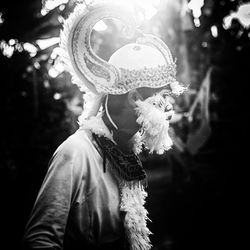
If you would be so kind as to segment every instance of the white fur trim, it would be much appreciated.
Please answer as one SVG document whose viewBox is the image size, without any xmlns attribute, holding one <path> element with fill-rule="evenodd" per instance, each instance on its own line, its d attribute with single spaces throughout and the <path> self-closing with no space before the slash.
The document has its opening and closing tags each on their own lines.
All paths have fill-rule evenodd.
<svg viewBox="0 0 250 250">
<path fill-rule="evenodd" d="M 147 227 L 148 213 L 144 206 L 145 202 L 145 198 L 147 197 L 147 194 L 143 187 L 139 184 L 130 185 L 129 183 L 123 183 L 121 186 L 121 195 L 120 210 L 126 213 L 124 220 L 124 224 L 126 232 L 127 237 L 130 244 L 130 250 L 149 250 L 152 246 L 150 242 L 149 236 L 151 233 Z"/>
</svg>

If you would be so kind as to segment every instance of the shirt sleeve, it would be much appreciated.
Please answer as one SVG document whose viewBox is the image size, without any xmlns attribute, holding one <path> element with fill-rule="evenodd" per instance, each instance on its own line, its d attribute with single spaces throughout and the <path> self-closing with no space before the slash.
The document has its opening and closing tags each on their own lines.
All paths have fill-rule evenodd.
<svg viewBox="0 0 250 250">
<path fill-rule="evenodd" d="M 74 151 L 61 149 L 56 151 L 50 162 L 48 171 L 39 192 L 24 233 L 23 242 L 24 249 L 63 249 L 63 239 L 69 213 L 70 208 L 77 190 L 79 175 L 77 176 L 74 164 Z"/>
</svg>

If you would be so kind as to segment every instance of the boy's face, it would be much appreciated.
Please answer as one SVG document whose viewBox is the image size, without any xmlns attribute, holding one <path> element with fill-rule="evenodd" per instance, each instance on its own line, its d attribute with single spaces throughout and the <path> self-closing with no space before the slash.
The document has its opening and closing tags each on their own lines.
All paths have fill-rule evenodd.
<svg viewBox="0 0 250 250">
<path fill-rule="evenodd" d="M 138 116 L 135 109 L 137 107 L 136 102 L 138 100 L 144 101 L 147 99 L 152 99 L 154 102 L 155 98 L 157 103 L 154 107 L 159 109 L 163 112 L 169 111 L 172 109 L 169 105 L 165 105 L 165 101 L 163 97 L 166 87 L 157 88 L 157 89 L 153 88 L 143 87 L 130 92 L 123 95 L 109 95 L 108 97 L 107 108 L 112 120 L 118 126 L 119 130 L 123 130 L 130 131 L 132 135 L 138 131 L 141 127 L 137 122 Z M 155 96 L 160 97 L 160 99 L 155 97 Z M 161 93 L 158 95 L 156 94 Z"/>
</svg>

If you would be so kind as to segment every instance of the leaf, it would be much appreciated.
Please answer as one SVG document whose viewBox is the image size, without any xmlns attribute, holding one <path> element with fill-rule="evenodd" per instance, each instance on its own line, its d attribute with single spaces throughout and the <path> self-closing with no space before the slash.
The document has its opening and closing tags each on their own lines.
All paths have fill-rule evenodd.
<svg viewBox="0 0 250 250">
<path fill-rule="evenodd" d="M 200 89 L 189 111 L 189 116 L 188 118 L 190 122 L 193 120 L 194 111 L 196 110 L 199 105 L 200 107 L 200 115 L 199 113 L 200 121 L 200 126 L 193 132 L 189 133 L 186 146 L 188 151 L 193 155 L 197 153 L 202 146 L 204 145 L 211 134 L 211 128 L 209 122 L 209 105 L 210 83 L 211 83 L 210 79 L 212 68 L 209 68 L 205 77 L 203 81 Z"/>
</svg>

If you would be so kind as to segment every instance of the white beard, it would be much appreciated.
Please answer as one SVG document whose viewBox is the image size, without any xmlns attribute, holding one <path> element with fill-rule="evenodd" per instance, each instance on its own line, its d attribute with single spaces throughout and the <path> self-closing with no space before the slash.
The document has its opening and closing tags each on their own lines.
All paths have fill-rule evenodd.
<svg viewBox="0 0 250 250">
<path fill-rule="evenodd" d="M 141 130 L 133 136 L 133 147 L 135 152 L 137 153 L 141 152 L 143 144 L 146 149 L 148 149 L 150 153 L 156 152 L 158 154 L 162 154 L 166 151 L 170 149 L 173 143 L 168 133 L 169 127 L 169 121 L 173 114 L 172 106 L 168 99 L 163 99 L 160 95 L 156 95 L 147 99 L 143 101 L 136 101 L 136 106 L 135 110 L 138 116 L 137 123 L 141 126 Z M 170 107 L 168 111 L 164 111 L 166 107 Z"/>
</svg>

